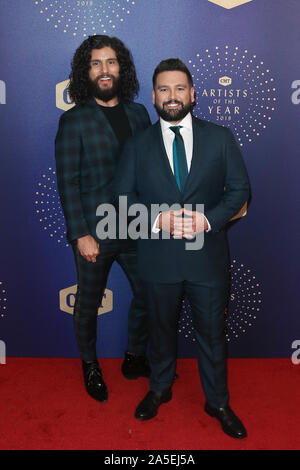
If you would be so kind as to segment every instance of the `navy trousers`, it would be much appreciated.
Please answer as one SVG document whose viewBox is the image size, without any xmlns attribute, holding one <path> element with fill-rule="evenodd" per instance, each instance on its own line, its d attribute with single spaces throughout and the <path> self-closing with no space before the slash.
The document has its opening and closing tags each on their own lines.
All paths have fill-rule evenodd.
<svg viewBox="0 0 300 470">
<path fill-rule="evenodd" d="M 98 255 L 96 263 L 92 263 L 85 260 L 80 254 L 75 243 L 72 245 L 74 253 L 77 272 L 77 279 L 78 285 L 76 299 L 74 309 L 74 321 L 76 337 L 81 359 L 88 361 L 94 361 L 97 357 L 96 349 L 97 335 L 97 317 L 98 309 L 101 303 L 105 289 L 109 272 L 114 261 L 118 262 L 124 271 L 130 283 L 133 293 L 133 298 L 128 315 L 128 345 L 127 350 L 138 355 L 144 355 L 146 351 L 148 339 L 147 324 L 147 317 L 141 284 L 137 275 L 137 261 L 136 248 L 133 242 L 114 240 L 112 241 L 100 243 L 100 255 Z"/>
<path fill-rule="evenodd" d="M 229 294 L 228 285 L 215 286 L 209 287 L 200 283 L 185 281 L 180 283 L 172 284 L 143 282 L 149 318 L 150 362 L 151 368 L 150 389 L 154 391 L 162 391 L 172 386 L 173 379 L 176 369 L 178 322 L 184 296 L 188 298 L 191 308 L 197 348 L 198 369 L 204 393 L 207 401 L 211 406 L 219 408 L 228 405 L 229 395 L 227 386 L 225 321 L 224 316 Z"/>
</svg>

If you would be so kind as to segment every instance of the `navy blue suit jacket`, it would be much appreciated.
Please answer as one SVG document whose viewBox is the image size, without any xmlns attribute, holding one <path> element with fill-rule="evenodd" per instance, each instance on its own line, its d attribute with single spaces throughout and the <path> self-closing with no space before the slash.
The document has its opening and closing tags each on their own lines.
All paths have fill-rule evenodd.
<svg viewBox="0 0 300 470">
<path fill-rule="evenodd" d="M 140 277 L 146 281 L 168 283 L 180 282 L 184 280 L 199 281 L 212 285 L 227 282 L 229 278 L 229 258 L 227 237 L 225 228 L 230 219 L 237 214 L 249 197 L 249 184 L 247 172 L 240 151 L 230 130 L 224 127 L 193 117 L 193 153 L 190 171 L 184 189 L 180 192 L 166 154 L 159 121 L 129 140 L 125 146 L 120 159 L 115 180 L 115 195 L 128 196 L 128 205 L 139 202 L 150 208 L 151 204 L 161 204 L 166 203 L 170 206 L 176 203 L 181 205 L 190 204 L 195 208 L 195 204 L 204 204 L 204 213 L 211 225 L 211 231 L 204 234 L 204 244 L 202 249 L 194 251 L 186 250 L 186 239 L 176 239 L 163 240 L 161 234 L 158 239 L 138 239 L 138 264 Z M 156 213 L 148 219 L 149 233 Z"/>
</svg>

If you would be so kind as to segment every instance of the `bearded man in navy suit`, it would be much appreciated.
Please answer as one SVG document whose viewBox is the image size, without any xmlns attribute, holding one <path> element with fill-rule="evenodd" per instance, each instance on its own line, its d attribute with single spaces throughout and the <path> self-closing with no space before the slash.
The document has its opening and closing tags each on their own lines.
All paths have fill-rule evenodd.
<svg viewBox="0 0 300 470">
<path fill-rule="evenodd" d="M 129 206 L 136 203 L 144 204 L 150 212 L 154 204 L 157 210 L 147 217 L 148 234 L 141 236 L 138 242 L 138 273 L 143 282 L 149 317 L 150 355 L 150 390 L 136 409 L 135 417 L 140 420 L 148 420 L 156 415 L 161 404 L 170 401 L 172 397 L 171 389 L 175 372 L 177 351 L 177 327 L 183 299 L 187 297 L 191 306 L 197 347 L 199 372 L 206 400 L 205 411 L 220 421 L 223 431 L 234 438 L 243 438 L 247 435 L 245 427 L 229 406 L 226 364 L 226 347 L 224 315 L 229 293 L 229 256 L 225 226 L 240 210 L 249 197 L 249 185 L 247 173 L 240 151 L 230 130 L 224 127 L 193 117 L 191 112 L 194 101 L 194 91 L 192 77 L 186 66 L 178 59 L 167 59 L 158 64 L 153 76 L 153 102 L 160 117 L 159 121 L 128 141 L 122 153 L 116 177 L 116 196 L 127 196 Z M 202 236 L 204 242 L 201 249 L 188 249 L 187 244 L 191 244 Z M 178 210 L 159 210 L 158 205 L 179 205 Z"/>
</svg>

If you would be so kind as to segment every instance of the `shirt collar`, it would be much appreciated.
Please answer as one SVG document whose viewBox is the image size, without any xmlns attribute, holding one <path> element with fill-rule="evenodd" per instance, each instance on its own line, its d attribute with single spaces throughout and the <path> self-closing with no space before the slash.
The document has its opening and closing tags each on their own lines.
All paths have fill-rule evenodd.
<svg viewBox="0 0 300 470">
<path fill-rule="evenodd" d="M 192 130 L 192 118 L 191 113 L 189 113 L 176 125 L 180 126 L 179 125 L 185 128 Z M 164 120 L 161 118 L 160 117 L 160 122 L 161 128 L 163 133 L 169 129 L 169 128 L 174 125 Z"/>
</svg>

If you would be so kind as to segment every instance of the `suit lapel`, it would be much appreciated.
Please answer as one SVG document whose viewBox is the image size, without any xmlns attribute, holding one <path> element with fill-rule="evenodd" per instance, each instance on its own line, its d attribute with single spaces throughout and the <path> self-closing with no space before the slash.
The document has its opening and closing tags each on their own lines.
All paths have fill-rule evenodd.
<svg viewBox="0 0 300 470">
<path fill-rule="evenodd" d="M 205 124 L 200 120 L 192 116 L 193 140 L 193 149 L 191 165 L 187 180 L 186 181 L 183 192 L 185 198 L 193 188 L 194 183 L 198 184 L 199 180 L 199 175 L 201 171 L 202 159 L 202 147 L 201 142 L 205 134 L 204 128 Z"/>
<path fill-rule="evenodd" d="M 202 161 L 201 154 L 201 141 L 205 133 L 204 126 L 205 128 L 205 123 L 197 118 L 192 117 L 193 137 L 193 152 L 190 170 L 182 193 L 180 192 L 174 175 L 171 168 L 168 157 L 166 152 L 162 134 L 161 126 L 159 121 L 154 125 L 155 135 L 153 142 L 157 142 L 157 147 L 156 151 L 160 157 L 161 164 L 165 173 L 170 181 L 173 187 L 180 196 L 184 195 L 185 198 L 193 188 L 194 183 L 198 184 Z"/>
<path fill-rule="evenodd" d="M 177 184 L 176 179 L 172 171 L 166 151 L 163 139 L 160 121 L 156 121 L 158 122 L 154 125 L 155 131 L 155 137 L 153 140 L 153 142 L 157 143 L 157 147 L 156 151 L 159 156 L 160 161 L 164 172 L 168 178 L 170 180 L 173 187 L 180 196 L 181 194 Z"/>
<path fill-rule="evenodd" d="M 94 120 L 96 120 L 99 126 L 99 130 L 104 130 L 104 132 L 107 138 L 110 142 L 113 148 L 114 147 L 118 147 L 118 141 L 114 132 L 109 122 L 101 108 L 93 98 L 87 102 L 87 103 L 90 108 L 91 112 L 91 115 Z"/>
<path fill-rule="evenodd" d="M 127 115 L 131 130 L 132 131 L 132 135 L 134 135 L 137 129 L 139 120 L 139 116 L 136 109 L 133 109 L 130 103 L 123 103 L 124 109 Z"/>
<path fill-rule="evenodd" d="M 115 134 L 108 120 L 103 112 L 101 108 L 94 99 L 90 99 L 87 103 L 91 109 L 93 114 L 93 118 L 98 122 L 100 126 L 106 130 L 110 135 L 109 137 L 115 139 L 116 143 L 117 141 Z M 131 107 L 130 103 L 123 103 L 124 109 L 128 118 L 131 130 L 133 136 L 136 131 L 138 127 L 139 121 L 139 116 L 136 110 Z"/>
</svg>

